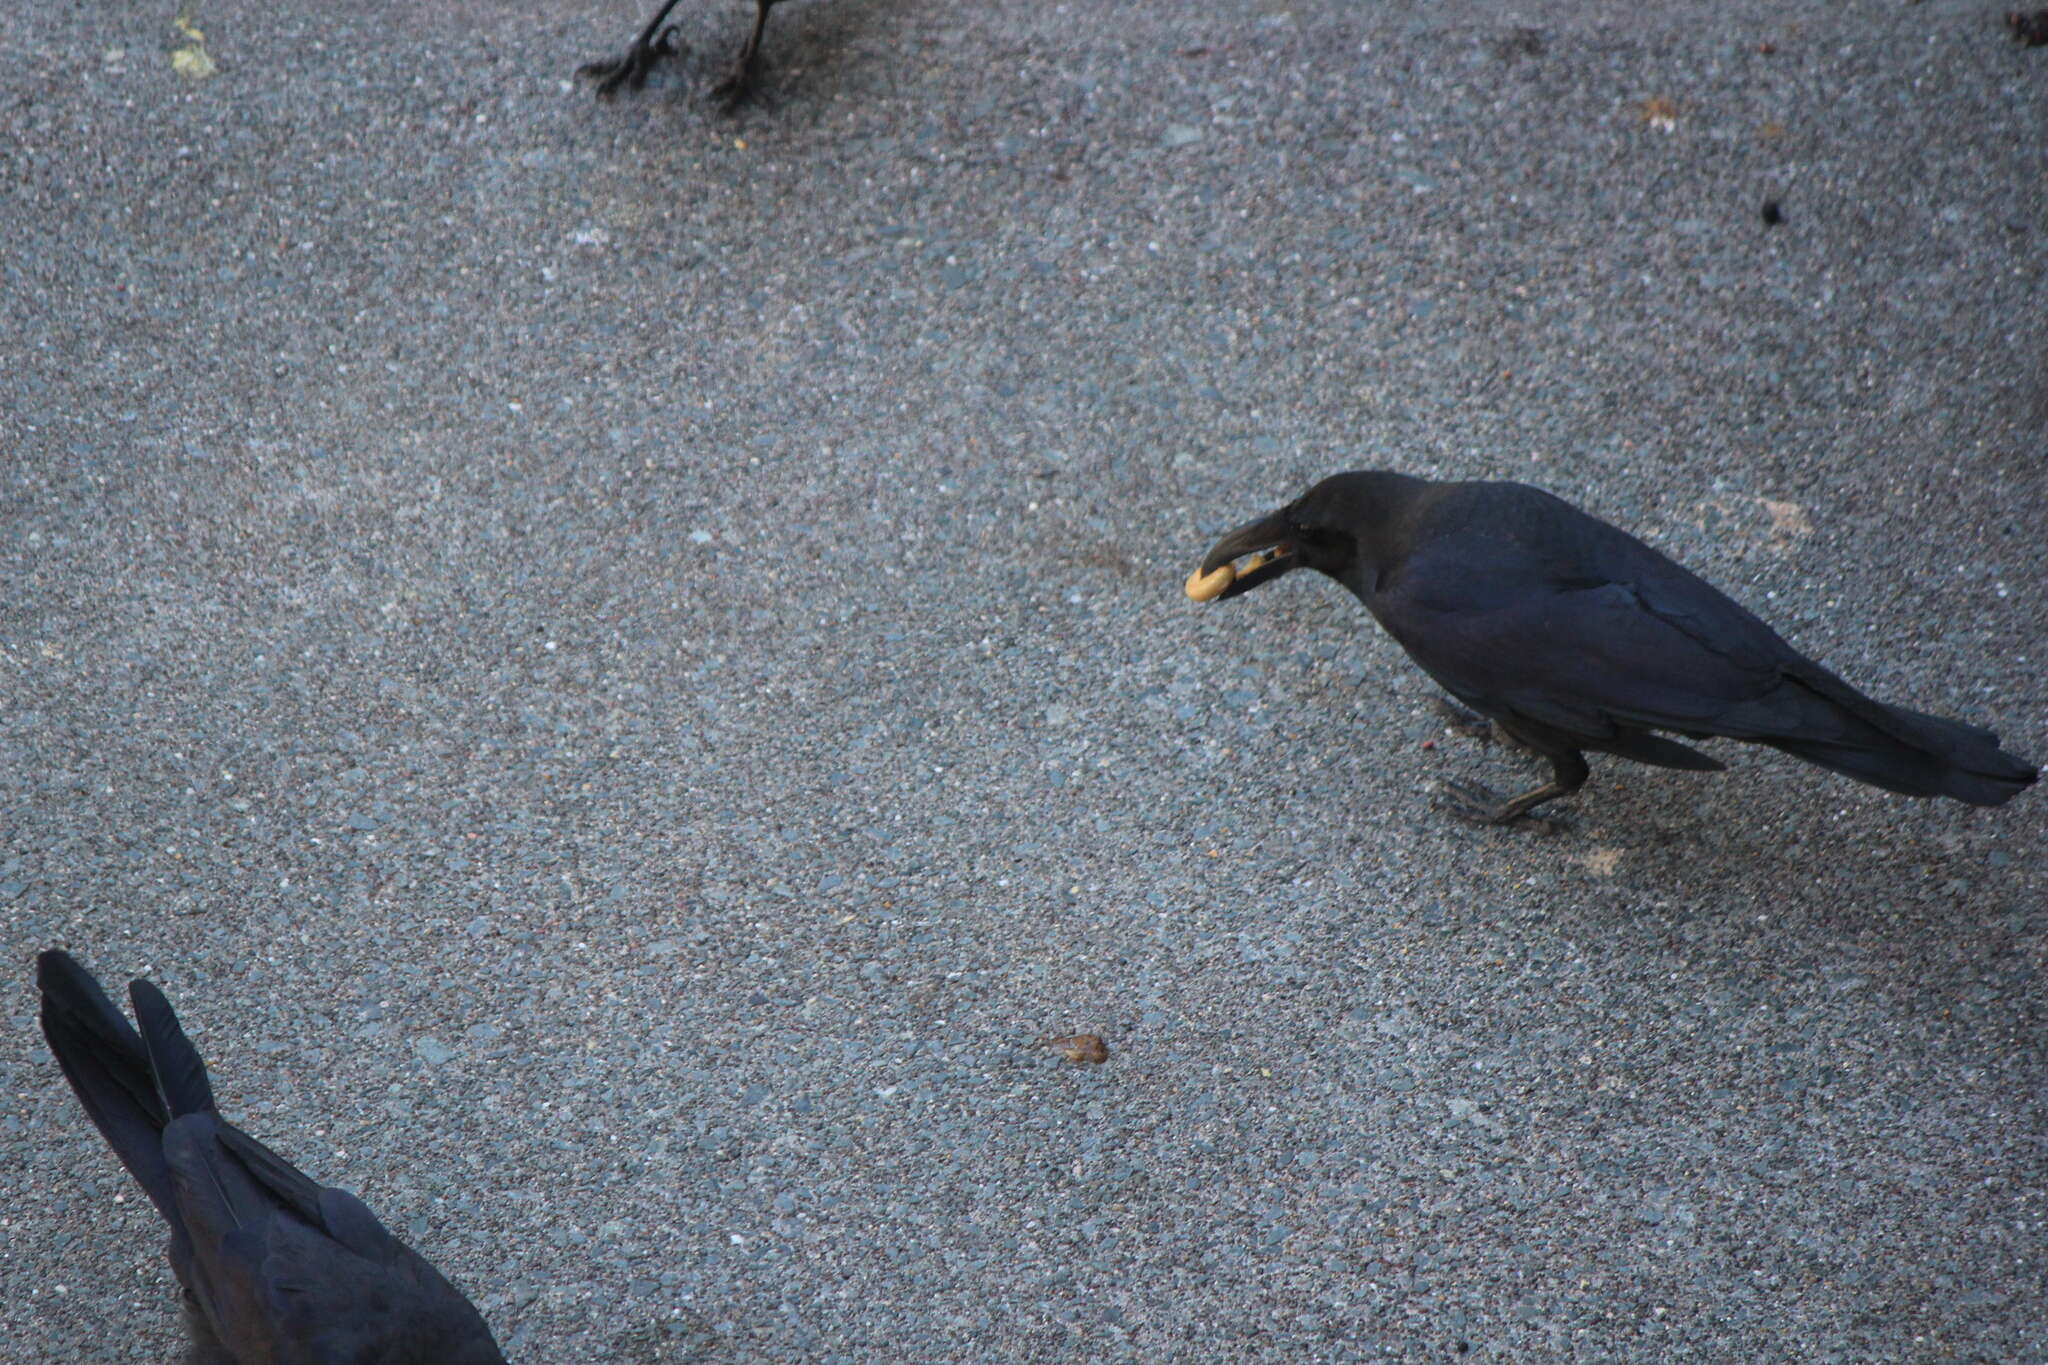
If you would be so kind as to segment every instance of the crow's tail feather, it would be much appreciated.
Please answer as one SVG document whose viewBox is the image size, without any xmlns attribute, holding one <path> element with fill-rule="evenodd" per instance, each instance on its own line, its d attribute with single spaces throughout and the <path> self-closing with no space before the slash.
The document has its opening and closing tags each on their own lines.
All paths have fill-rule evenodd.
<svg viewBox="0 0 2048 1365">
<path fill-rule="evenodd" d="M 162 994 L 151 982 L 140 978 L 130 983 L 130 998 L 134 1006 L 150 1068 L 171 1118 L 193 1113 L 210 1113 L 216 1109 L 206 1065 L 182 1029 L 173 1009 Z"/>
<path fill-rule="evenodd" d="M 2038 780 L 2036 768 L 2000 750 L 1996 734 L 1986 729 L 1886 704 L 1855 694 L 1856 704 L 1843 706 L 1860 724 L 1827 739 L 1795 736 L 1767 737 L 1762 742 L 1789 754 L 1872 785 L 1911 796 L 1946 797 L 1981 806 L 1999 806 Z"/>
<path fill-rule="evenodd" d="M 162 1150 L 162 1131 L 170 1119 L 141 1036 L 114 1006 L 91 974 L 65 952 L 52 949 L 39 954 L 37 980 L 42 997 L 41 1022 L 45 1038 L 84 1109 L 117 1155 L 167 1220 L 176 1225 L 171 1175 Z"/>
</svg>

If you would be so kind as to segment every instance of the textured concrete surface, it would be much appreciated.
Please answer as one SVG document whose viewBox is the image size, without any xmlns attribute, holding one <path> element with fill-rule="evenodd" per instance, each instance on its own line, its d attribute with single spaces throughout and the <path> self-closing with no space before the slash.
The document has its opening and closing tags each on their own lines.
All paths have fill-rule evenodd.
<svg viewBox="0 0 2048 1365">
<path fill-rule="evenodd" d="M 191 5 L 81 3 L 0 8 L 0 440 L 0 958 L 0 1360 L 165 1360 L 177 1325 L 155 1222 L 74 1105 L 33 1030 L 32 951 L 59 942 L 110 978 L 148 971 L 214 1059 L 225 1109 L 322 1178 L 354 1189 L 472 1293 L 520 1361 L 2043 1360 L 2045 801 L 2034 792 L 1995 812 L 1907 801 L 1738 745 L 1715 777 L 1602 763 L 1556 839 L 1463 829 L 1429 808 L 1432 778 L 1520 779 L 1514 760 L 1441 734 L 1424 680 L 1335 586 L 1303 577 L 1203 610 L 1178 585 L 1214 533 L 1347 465 L 1528 478 L 1654 540 L 1873 694 L 1995 726 L 2016 752 L 2048 759 L 2044 581 L 2048 55 L 2011 44 L 1992 5 L 1846 3 L 1788 22 L 1779 6 L 1376 6 L 793 3 L 774 17 L 768 106 L 723 120 L 698 98 L 744 32 L 744 4 L 684 9 L 691 56 L 637 100 L 600 107 L 565 77 L 631 34 L 638 4 Z M 1108 1040 L 1105 1065 L 1073 1065 L 1042 1040 L 1083 1031 Z"/>
</svg>

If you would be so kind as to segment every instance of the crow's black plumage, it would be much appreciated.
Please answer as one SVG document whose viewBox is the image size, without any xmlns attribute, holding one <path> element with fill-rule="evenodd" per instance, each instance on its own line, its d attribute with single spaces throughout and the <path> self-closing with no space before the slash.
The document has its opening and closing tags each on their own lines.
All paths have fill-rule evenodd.
<svg viewBox="0 0 2048 1365">
<path fill-rule="evenodd" d="M 656 63 L 683 50 L 674 26 L 663 25 L 679 0 L 667 0 L 619 59 L 586 63 L 576 74 L 592 81 L 600 98 L 610 98 L 622 88 L 639 90 Z M 761 44 L 769 12 L 781 0 L 756 0 L 756 15 L 751 32 L 727 74 L 709 92 L 730 113 L 754 92 L 759 74 Z"/>
<path fill-rule="evenodd" d="M 1695 738 L 1718 736 L 1764 744 L 1870 784 L 1912 796 L 1944 796 L 1984 807 L 2003 803 L 2037 779 L 2036 768 L 2001 751 L 1992 731 L 1874 701 L 1791 647 L 1765 623 L 1697 576 L 1628 534 L 1535 487 L 1505 482 L 1435 482 L 1393 473 L 1359 471 L 1332 476 L 1286 507 L 1229 533 L 1208 553 L 1187 588 L 1198 601 L 1232 597 L 1301 565 L 1319 570 L 1346 586 L 1425 671 L 1457 698 L 1552 764 L 1552 781 L 1507 801 L 1473 789 L 1458 790 L 1460 813 L 1490 823 L 1505 823 L 1585 783 L 1584 751 L 1606 752 L 1657 766 L 1711 771 L 1724 765 L 1655 731 Z"/>
<path fill-rule="evenodd" d="M 113 1006 L 94 978 L 66 953 L 53 948 L 37 959 L 42 1025 L 48 1044 L 87 1113 L 171 1228 L 169 1255 L 183 1294 L 191 1345 L 186 1365 L 504 1365 L 504 1359 L 476 1308 L 426 1261 L 391 1235 L 362 1203 L 345 1191 L 321 1186 L 217 1114 L 206 1068 L 164 997 L 145 979 L 130 983 L 139 1031 Z"/>
</svg>

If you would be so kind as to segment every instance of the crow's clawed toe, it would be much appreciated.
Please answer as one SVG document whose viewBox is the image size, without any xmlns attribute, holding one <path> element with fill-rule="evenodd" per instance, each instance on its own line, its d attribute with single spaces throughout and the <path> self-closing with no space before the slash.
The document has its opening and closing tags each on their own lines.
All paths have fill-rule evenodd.
<svg viewBox="0 0 2048 1365">
<path fill-rule="evenodd" d="M 734 112 L 758 92 L 759 59 L 742 58 L 708 92 L 709 98 L 720 106 L 721 110 L 728 114 Z"/>
<path fill-rule="evenodd" d="M 613 98 L 621 89 L 638 90 L 643 87 L 652 68 L 662 60 L 687 52 L 675 26 L 670 25 L 649 39 L 634 42 L 620 59 L 588 63 L 578 68 L 577 76 L 594 83 L 596 95 L 603 100 Z"/>
<path fill-rule="evenodd" d="M 1513 811 L 1514 803 L 1506 800 L 1498 793 L 1478 784 L 1439 779 L 1431 785 L 1432 802 L 1438 808 L 1458 819 L 1474 824 L 1519 829 L 1542 835 L 1556 835 L 1569 827 L 1563 822 L 1549 817 Z"/>
</svg>

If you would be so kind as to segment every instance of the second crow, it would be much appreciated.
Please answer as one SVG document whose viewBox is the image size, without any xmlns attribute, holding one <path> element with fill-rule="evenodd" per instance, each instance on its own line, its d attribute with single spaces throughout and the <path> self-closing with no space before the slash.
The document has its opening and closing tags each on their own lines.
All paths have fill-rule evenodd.
<svg viewBox="0 0 2048 1365">
<path fill-rule="evenodd" d="M 365 1205 L 344 1190 L 323 1187 L 217 1114 L 207 1070 L 163 995 L 145 979 L 129 985 L 140 1033 L 110 1002 L 94 978 L 68 954 L 53 948 L 38 956 L 42 1028 L 51 1050 L 87 1113 L 170 1227 L 171 1266 L 182 1288 L 192 1365 L 502 1365 L 505 1361 L 477 1309 L 424 1259 L 389 1233 Z"/>
<path fill-rule="evenodd" d="M 1656 731 L 1693 738 L 1719 736 L 1763 744 L 1877 787 L 1912 796 L 1943 796 L 1980 806 L 2000 805 L 2037 780 L 2036 768 L 2004 752 L 1987 729 L 1875 701 L 1800 653 L 1757 617 L 1647 544 L 1537 488 L 1510 482 L 1436 482 L 1395 473 L 1358 471 L 1328 477 L 1291 504 L 1229 533 L 1211 549 L 1187 584 L 1188 596 L 1205 601 L 1232 597 L 1303 565 L 1343 583 L 1432 678 L 1514 741 L 1550 761 L 1552 780 L 1506 801 L 1477 788 L 1452 788 L 1455 813 L 1486 823 L 1509 823 L 1551 799 L 1574 793 L 1588 778 L 1585 751 L 1608 753 L 1662 767 L 1716 771 L 1725 765 Z"/>
</svg>

